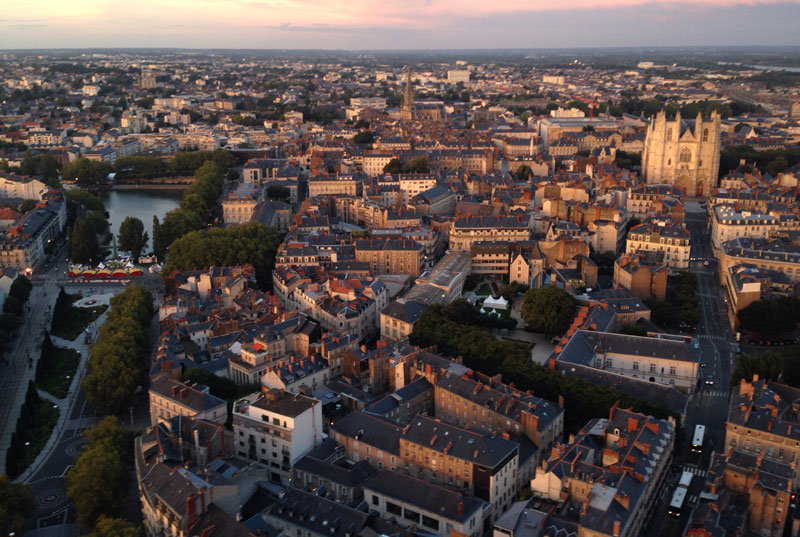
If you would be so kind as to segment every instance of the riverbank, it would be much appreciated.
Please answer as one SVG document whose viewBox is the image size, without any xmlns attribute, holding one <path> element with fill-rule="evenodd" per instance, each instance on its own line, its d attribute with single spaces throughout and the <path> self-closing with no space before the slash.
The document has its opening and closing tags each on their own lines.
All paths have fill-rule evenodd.
<svg viewBox="0 0 800 537">
<path fill-rule="evenodd" d="M 178 190 L 187 190 L 191 185 L 191 183 L 156 183 L 149 182 L 145 183 L 125 184 L 115 184 L 103 190 L 121 191 L 132 190 L 146 190 L 150 191 L 165 190 L 169 190 L 173 191 Z"/>
</svg>

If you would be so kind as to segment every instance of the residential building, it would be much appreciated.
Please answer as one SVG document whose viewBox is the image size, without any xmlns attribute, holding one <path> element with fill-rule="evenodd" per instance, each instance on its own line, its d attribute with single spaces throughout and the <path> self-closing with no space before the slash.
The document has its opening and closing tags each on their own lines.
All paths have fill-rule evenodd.
<svg viewBox="0 0 800 537">
<path fill-rule="evenodd" d="M 423 247 L 414 240 L 398 239 L 370 239 L 355 240 L 355 251 L 356 261 L 370 264 L 371 275 L 394 274 L 407 274 L 416 278 L 422 270 L 423 252 Z"/>
<path fill-rule="evenodd" d="M 690 257 L 691 239 L 688 230 L 684 227 L 671 226 L 645 223 L 632 228 L 628 234 L 626 245 L 626 254 L 632 254 L 643 252 L 664 252 L 664 262 L 668 269 L 672 273 L 688 269 Z"/>
<path fill-rule="evenodd" d="M 205 387 L 199 387 L 195 384 L 189 384 L 170 378 L 161 378 L 152 383 L 149 392 L 151 425 L 156 426 L 161 420 L 168 420 L 176 416 L 180 416 L 207 421 L 223 425 L 227 419 L 227 405 L 226 401 L 210 394 Z"/>
<path fill-rule="evenodd" d="M 263 394 L 254 394 L 236 401 L 233 410 L 233 429 L 236 455 L 248 461 L 257 461 L 269 467 L 270 471 L 269 480 L 276 483 L 288 484 L 292 466 L 323 440 L 322 406 L 320 401 L 297 393 L 293 394 L 276 389 L 265 389 Z"/>
<path fill-rule="evenodd" d="M 479 241 L 504 241 L 515 242 L 528 240 L 531 234 L 528 219 L 522 216 L 508 216 L 488 217 L 467 215 L 454 219 L 449 235 L 450 249 L 458 251 L 470 251 L 472 244 Z"/>
<path fill-rule="evenodd" d="M 645 522 L 652 508 L 662 505 L 659 494 L 668 477 L 676 431 L 674 421 L 657 419 L 627 410 L 623 410 L 614 405 L 609 412 L 609 417 L 590 420 L 568 444 L 555 447 L 549 460 L 540 467 L 530 485 L 536 497 L 559 502 L 555 515 L 571 513 L 577 520 L 575 534 L 596 537 L 636 537 L 643 534 Z"/>
<path fill-rule="evenodd" d="M 412 300 L 408 300 L 401 298 L 389 304 L 380 314 L 380 339 L 401 340 L 407 338 L 413 330 L 415 323 L 426 309 L 425 305 Z"/>
<path fill-rule="evenodd" d="M 308 179 L 308 194 L 310 198 L 321 196 L 334 195 L 341 194 L 339 195 L 361 196 L 363 188 L 363 177 L 359 174 L 319 174 Z"/>
<path fill-rule="evenodd" d="M 755 374 L 751 383 L 742 379 L 737 387 L 733 387 L 727 422 L 725 422 L 725 450 L 734 449 L 756 455 L 761 454 L 767 459 L 792 466 L 793 470 L 791 489 L 797 489 L 800 484 L 800 477 L 797 471 L 797 464 L 800 453 L 800 429 L 795 425 L 800 415 L 796 402 L 800 396 L 800 390 L 782 384 L 761 379 Z"/>
<path fill-rule="evenodd" d="M 664 260 L 665 252 L 659 251 L 640 251 L 632 254 L 624 254 L 615 260 L 613 281 L 615 287 L 626 289 L 634 296 L 647 300 L 652 299 L 665 300 L 668 280 L 668 268 Z"/>
<path fill-rule="evenodd" d="M 385 519 L 394 518 L 400 524 L 406 526 L 414 525 L 428 533 L 442 537 L 463 536 L 480 537 L 485 529 L 484 522 L 487 517 L 489 504 L 479 499 L 459 493 L 414 477 L 390 470 L 382 470 L 364 484 L 364 496 L 370 510 L 376 511 Z"/>
<path fill-rule="evenodd" d="M 698 378 L 698 358 L 686 338 L 676 336 L 648 337 L 584 330 L 576 330 L 563 347 L 556 347 L 555 368 L 575 373 L 577 369 L 593 369 L 596 374 L 623 376 L 634 379 L 642 383 L 652 383 L 668 386 L 690 394 L 696 390 Z"/>
</svg>

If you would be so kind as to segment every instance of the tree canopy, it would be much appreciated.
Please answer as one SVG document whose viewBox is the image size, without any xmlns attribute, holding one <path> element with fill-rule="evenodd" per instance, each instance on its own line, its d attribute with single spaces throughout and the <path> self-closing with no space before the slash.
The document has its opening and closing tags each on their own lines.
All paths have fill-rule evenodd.
<svg viewBox="0 0 800 537">
<path fill-rule="evenodd" d="M 276 251 L 280 243 L 280 238 L 274 228 L 269 228 L 258 222 L 251 222 L 247 224 L 191 232 L 178 239 L 170 245 L 170 249 L 166 262 L 166 274 L 172 273 L 177 270 L 190 270 L 205 269 L 211 266 L 253 265 L 260 285 L 264 286 L 268 285 Z"/>
<path fill-rule="evenodd" d="M 135 217 L 127 216 L 120 225 L 118 236 L 118 245 L 120 249 L 131 252 L 133 258 L 137 259 L 141 256 L 141 252 L 147 244 L 148 240 L 148 235 L 141 220 Z"/>
<path fill-rule="evenodd" d="M 737 315 L 742 329 L 767 337 L 774 336 L 794 329 L 800 320 L 800 300 L 794 297 L 786 296 L 776 300 L 766 299 L 755 301 L 739 311 Z"/>
<path fill-rule="evenodd" d="M 69 245 L 68 249 L 70 258 L 73 262 L 83 264 L 89 264 L 95 261 L 99 260 L 100 248 L 97 235 L 91 224 L 85 218 L 79 218 L 75 222 L 69 234 Z"/>
<path fill-rule="evenodd" d="M 731 375 L 730 386 L 737 386 L 742 378 L 748 382 L 752 382 L 754 374 L 757 374 L 760 379 L 764 379 L 777 381 L 783 372 L 784 366 L 784 359 L 781 354 L 770 351 L 766 351 L 751 356 L 743 353 L 737 356 L 734 368 Z"/>
<path fill-rule="evenodd" d="M 62 169 L 62 177 L 67 180 L 76 180 L 82 186 L 93 186 L 105 183 L 112 169 L 111 165 L 105 162 L 90 160 L 84 157 L 80 157 L 74 161 L 65 164 Z"/>
<path fill-rule="evenodd" d="M 109 520 L 101 521 L 101 517 L 115 514 L 128 492 L 128 475 L 132 460 L 133 449 L 132 434 L 120 428 L 115 418 L 107 416 L 103 421 L 86 431 L 86 437 L 89 441 L 87 448 L 77 459 L 67 474 L 66 493 L 76 509 L 79 523 L 85 528 L 92 528 L 97 524 L 96 530 L 102 531 L 98 535 L 137 535 L 128 533 L 103 533 L 122 526 Z"/>
<path fill-rule="evenodd" d="M 26 484 L 12 482 L 6 475 L 0 475 L 0 535 L 10 535 L 14 533 L 21 536 L 28 530 L 28 517 L 32 514 L 35 507 L 34 497 L 31 487 Z"/>
<path fill-rule="evenodd" d="M 139 384 L 146 365 L 143 358 L 148 349 L 148 330 L 153 313 L 152 294 L 140 286 L 131 285 L 110 300 L 111 308 L 106 321 L 99 331 L 97 339 L 91 349 L 89 361 L 89 371 L 80 384 L 85 391 L 87 400 L 96 411 L 105 414 L 115 414 L 120 412 Z"/>
<path fill-rule="evenodd" d="M 568 292 L 551 285 L 535 289 L 531 289 L 526 292 L 521 311 L 521 316 L 532 330 L 543 332 L 550 337 L 563 334 L 569 326 L 573 318 L 576 305 L 575 300 Z"/>
</svg>

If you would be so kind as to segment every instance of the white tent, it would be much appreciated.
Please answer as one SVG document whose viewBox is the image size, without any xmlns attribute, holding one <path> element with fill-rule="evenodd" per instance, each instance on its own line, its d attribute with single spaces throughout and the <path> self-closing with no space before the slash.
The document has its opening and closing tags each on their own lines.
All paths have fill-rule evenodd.
<svg viewBox="0 0 800 537">
<path fill-rule="evenodd" d="M 489 297 L 484 300 L 483 307 L 486 308 L 493 308 L 499 310 L 506 310 L 508 307 L 508 301 L 503 297 L 501 296 L 497 298 Z"/>
</svg>

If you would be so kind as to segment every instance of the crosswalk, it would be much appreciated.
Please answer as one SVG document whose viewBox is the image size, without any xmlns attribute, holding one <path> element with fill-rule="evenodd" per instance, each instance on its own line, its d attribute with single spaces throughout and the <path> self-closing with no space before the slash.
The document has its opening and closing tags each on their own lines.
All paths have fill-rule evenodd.
<svg viewBox="0 0 800 537">
<path fill-rule="evenodd" d="M 715 390 L 713 391 L 705 391 L 704 390 L 703 395 L 707 397 L 721 397 L 728 398 L 729 394 L 729 392 L 721 390 Z"/>
<path fill-rule="evenodd" d="M 696 336 L 694 336 L 700 339 L 703 339 L 719 341 L 724 341 L 728 340 L 723 336 L 706 334 L 700 334 Z"/>
<path fill-rule="evenodd" d="M 707 471 L 696 467 L 687 465 L 685 468 L 685 470 L 690 472 L 702 478 L 703 478 L 707 475 Z"/>
</svg>

